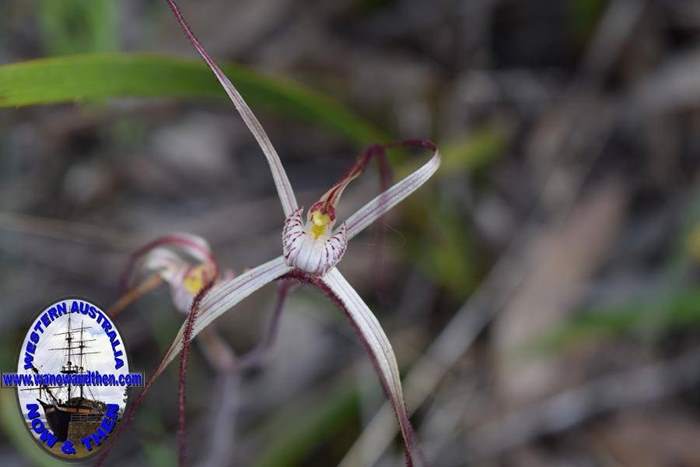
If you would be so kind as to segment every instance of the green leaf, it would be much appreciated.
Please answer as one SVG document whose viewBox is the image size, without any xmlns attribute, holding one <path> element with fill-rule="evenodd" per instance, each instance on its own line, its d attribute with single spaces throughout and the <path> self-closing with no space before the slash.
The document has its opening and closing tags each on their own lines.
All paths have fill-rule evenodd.
<svg viewBox="0 0 700 467">
<path fill-rule="evenodd" d="M 116 53 L 63 56 L 0 66 L 0 107 L 17 107 L 41 104 L 99 101 L 109 98 L 137 97 L 142 98 L 226 98 L 224 93 L 209 70 L 200 61 L 145 54 L 124 54 Z M 222 67 L 252 106 L 319 125 L 335 131 L 360 144 L 387 140 L 386 134 L 346 110 L 338 103 L 289 80 L 268 77 L 241 66 L 232 64 Z"/>
<path fill-rule="evenodd" d="M 617 337 L 637 331 L 652 331 L 657 335 L 676 330 L 681 330 L 700 326 L 700 289 L 681 289 L 655 299 L 639 300 L 613 307 L 588 311 L 580 314 L 563 324 L 549 330 L 529 347 L 534 353 L 545 352 L 557 352 L 580 343 L 597 339 Z"/>
</svg>

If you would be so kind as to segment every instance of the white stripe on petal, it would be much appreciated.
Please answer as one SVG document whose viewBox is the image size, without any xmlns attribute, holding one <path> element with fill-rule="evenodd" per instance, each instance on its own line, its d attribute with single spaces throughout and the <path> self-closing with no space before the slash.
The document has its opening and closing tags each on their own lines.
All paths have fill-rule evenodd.
<svg viewBox="0 0 700 467">
<path fill-rule="evenodd" d="M 346 221 L 348 239 L 352 238 L 387 212 L 396 205 L 415 191 L 427 181 L 437 170 L 440 164 L 440 156 L 439 152 L 436 148 L 431 159 L 418 169 L 373 199 L 348 218 Z"/>
<path fill-rule="evenodd" d="M 165 247 L 157 247 L 147 254 L 143 259 L 140 264 L 139 270 L 135 272 L 143 274 L 156 272 L 162 277 L 161 278 L 171 285 L 179 284 L 184 276 L 186 271 L 192 264 L 170 249 Z"/>
<path fill-rule="evenodd" d="M 209 67 L 226 92 L 261 148 L 269 164 L 285 216 L 288 216 L 297 209 L 297 203 L 295 195 L 283 166 L 277 153 L 264 129 L 237 89 L 207 52 L 194 34 L 182 15 L 179 9 L 173 0 L 167 0 L 170 7 L 183 30 L 196 50 Z"/>
<path fill-rule="evenodd" d="M 299 208 L 286 219 L 283 228 L 282 238 L 283 256 L 289 265 L 289 259 L 292 255 L 296 256 L 303 242 L 303 238 L 306 234 L 304 227 L 304 223 L 302 219 L 302 208 Z"/>
<path fill-rule="evenodd" d="M 162 246 L 165 248 L 179 249 L 181 250 L 195 259 L 202 263 L 211 261 L 212 257 L 211 247 L 205 239 L 199 236 L 183 232 L 176 232 L 163 237 L 173 240 L 168 244 Z"/>
<path fill-rule="evenodd" d="M 380 378 L 394 409 L 404 439 L 409 465 L 417 462 L 413 437 L 413 432 L 405 405 L 398 366 L 392 347 L 380 324 L 372 312 L 362 299 L 337 269 L 333 268 L 321 279 L 345 306 L 348 317 L 363 341 L 374 362 Z"/>
<path fill-rule="evenodd" d="M 238 276 L 218 283 L 205 295 L 200 304 L 198 315 L 193 327 L 192 339 L 214 320 L 260 288 L 290 271 L 290 267 L 286 265 L 284 259 L 280 256 Z M 163 371 L 182 349 L 183 337 L 185 325 L 184 323 L 159 367 L 156 371 L 156 375 Z"/>
<path fill-rule="evenodd" d="M 136 255 L 144 255 L 138 259 L 135 269 L 136 273 L 146 270 L 160 273 L 164 280 L 173 283 L 174 275 L 182 270 L 201 263 L 213 263 L 214 259 L 208 242 L 201 237 L 186 233 L 177 232 L 160 237 L 142 247 Z"/>
</svg>

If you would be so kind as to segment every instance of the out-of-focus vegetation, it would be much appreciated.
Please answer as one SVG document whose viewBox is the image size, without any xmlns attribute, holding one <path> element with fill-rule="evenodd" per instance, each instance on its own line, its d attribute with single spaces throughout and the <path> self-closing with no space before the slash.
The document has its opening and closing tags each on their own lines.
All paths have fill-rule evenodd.
<svg viewBox="0 0 700 467">
<path fill-rule="evenodd" d="M 51 55 L 59 55 L 86 52 L 104 52 L 116 50 L 118 46 L 118 8 L 116 4 L 108 0 L 96 0 L 88 2 L 83 0 L 67 0 L 59 2 L 48 0 L 38 0 L 36 7 L 38 23 L 44 44 Z"/>
</svg>

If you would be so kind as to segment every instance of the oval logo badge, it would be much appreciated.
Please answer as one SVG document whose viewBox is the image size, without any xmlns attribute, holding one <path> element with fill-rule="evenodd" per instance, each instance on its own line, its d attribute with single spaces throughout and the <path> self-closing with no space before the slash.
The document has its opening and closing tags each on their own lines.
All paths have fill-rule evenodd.
<svg viewBox="0 0 700 467">
<path fill-rule="evenodd" d="M 103 446 L 124 414 L 129 386 L 142 385 L 142 375 L 129 373 L 129 367 L 124 343 L 115 325 L 99 307 L 83 299 L 72 298 L 56 302 L 44 309 L 33 322 L 24 339 L 20 353 L 15 381 L 21 414 L 31 434 L 40 446 L 51 454 L 66 460 L 82 460 L 95 454 Z"/>
</svg>

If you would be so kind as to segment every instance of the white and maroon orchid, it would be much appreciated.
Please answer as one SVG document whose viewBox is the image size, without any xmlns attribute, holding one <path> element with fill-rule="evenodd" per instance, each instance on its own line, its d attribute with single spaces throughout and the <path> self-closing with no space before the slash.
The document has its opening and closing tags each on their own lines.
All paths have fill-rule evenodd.
<svg viewBox="0 0 700 467">
<path fill-rule="evenodd" d="M 106 311 L 113 319 L 132 303 L 164 283 L 169 286 L 173 304 L 177 311 L 188 316 L 184 326 L 191 327 L 197 310 L 196 301 L 216 282 L 235 278 L 233 270 L 227 270 L 219 276 L 219 268 L 208 242 L 199 236 L 185 233 L 173 233 L 158 238 L 144 245 L 132 254 L 122 277 L 121 287 L 124 292 L 119 300 Z M 241 356 L 237 355 L 213 325 L 203 330 L 198 337 L 198 342 L 206 360 L 224 380 L 235 379 L 238 370 L 258 363 L 267 348 L 272 344 L 277 326 L 291 282 L 283 281 L 279 286 L 277 303 L 266 335 L 256 347 Z M 185 413 L 185 380 L 187 359 L 183 358 L 180 363 L 178 391 L 179 424 L 178 437 L 181 441 L 180 460 L 184 459 Z M 143 391 L 129 409 L 127 418 L 131 417 L 142 401 L 147 391 Z M 152 377 L 147 386 L 151 385 L 156 377 Z M 100 460 L 106 457 L 107 449 Z M 187 349 L 182 354 L 186 356 Z"/>
<path fill-rule="evenodd" d="M 208 243 L 203 238 L 185 233 L 172 233 L 158 238 L 144 245 L 132 254 L 128 265 L 123 275 L 121 287 L 125 292 L 121 299 L 108 310 L 108 314 L 113 317 L 122 311 L 129 304 L 163 282 L 168 283 L 175 308 L 184 315 L 189 313 L 194 298 L 204 285 L 218 277 L 218 267 Z M 226 276 L 233 276 L 233 272 L 227 272 Z"/>
<path fill-rule="evenodd" d="M 235 87 L 205 50 L 190 28 L 173 0 L 166 0 L 188 38 L 219 81 L 260 146 L 269 164 L 285 217 L 282 233 L 282 255 L 233 278 L 219 281 L 208 292 L 198 295 L 190 317 L 182 327 L 155 374 L 154 378 L 187 346 L 190 340 L 201 332 L 216 319 L 258 289 L 278 279 L 291 278 L 317 286 L 322 290 L 345 312 L 372 358 L 383 386 L 395 410 L 406 447 L 408 465 L 413 465 L 418 458 L 414 450 L 413 433 L 405 407 L 399 371 L 394 353 L 387 337 L 373 313 L 337 268 L 345 253 L 350 240 L 425 183 L 438 169 L 440 162 L 439 153 L 435 145 L 427 141 L 407 141 L 392 146 L 411 146 L 431 150 L 432 156 L 429 161 L 359 209 L 336 228 L 336 207 L 345 188 L 362 173 L 371 158 L 382 154 L 386 146 L 372 146 L 347 174 L 307 210 L 305 221 L 303 209 L 298 206 L 294 192 L 278 155 L 262 126 Z"/>
<path fill-rule="evenodd" d="M 206 240 L 198 236 L 185 233 L 173 233 L 158 238 L 146 244 L 133 253 L 122 278 L 122 288 L 125 292 L 122 296 L 107 312 L 112 318 L 118 315 L 125 307 L 164 282 L 169 286 L 171 298 L 175 309 L 185 315 L 190 314 L 195 297 L 209 284 L 219 280 L 233 278 L 236 274 L 231 270 L 227 270 L 219 277 L 219 267 Z M 214 328 L 210 327 L 202 333 L 200 341 L 202 349 L 208 362 L 219 372 L 231 371 L 237 365 L 234 353 Z"/>
<path fill-rule="evenodd" d="M 127 267 L 122 277 L 121 286 L 124 292 L 120 299 L 106 311 L 109 316 L 114 317 L 123 311 L 126 307 L 163 283 L 168 284 L 175 309 L 186 316 L 193 313 L 195 299 L 217 281 L 234 277 L 233 271 L 226 271 L 223 276 L 219 277 L 219 268 L 207 241 L 200 237 L 184 233 L 173 233 L 156 239 L 144 245 L 132 254 Z M 212 325 L 202 332 L 198 341 L 205 358 L 223 380 L 235 380 L 234 373 L 241 365 L 232 349 Z M 187 360 L 182 358 L 179 375 L 179 389 L 178 393 L 179 419 L 178 437 L 184 446 L 185 426 L 185 377 Z M 140 404 L 147 391 L 143 391 L 135 403 L 130 407 L 127 417 L 133 416 L 133 412 Z M 99 461 L 100 465 L 106 457 L 106 451 Z M 257 352 L 251 352 L 250 356 L 257 355 Z M 192 319 L 187 319 L 185 323 L 191 323 Z M 121 426 L 117 433 L 121 433 Z"/>
<path fill-rule="evenodd" d="M 227 269 L 220 274 L 218 264 L 207 241 L 201 237 L 186 233 L 171 233 L 147 243 L 132 254 L 121 281 L 121 287 L 124 292 L 121 298 L 107 310 L 107 314 L 113 318 L 119 314 L 129 305 L 164 282 L 169 286 L 171 296 L 175 309 L 186 316 L 190 314 L 196 297 L 209 285 L 222 280 L 229 280 L 235 277 L 234 271 Z M 272 339 L 290 284 L 280 284 L 279 302 L 276 306 L 271 323 L 263 342 L 248 353 L 236 358 L 230 348 L 214 329 L 210 327 L 202 332 L 200 343 L 207 359 L 211 365 L 219 371 L 227 371 L 249 366 L 255 363 Z"/>
</svg>

